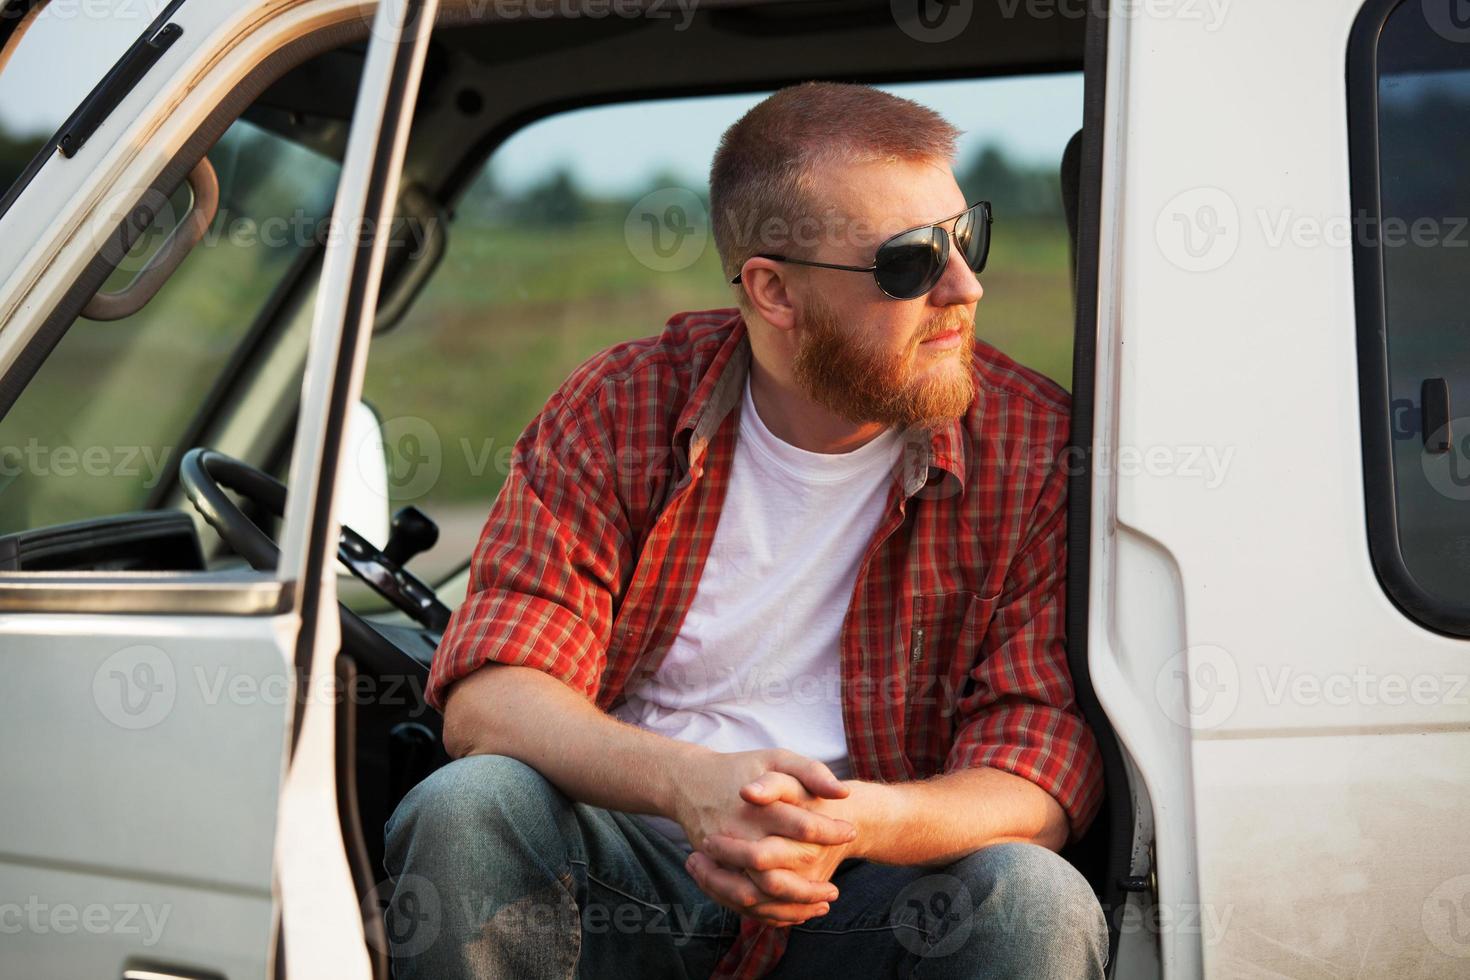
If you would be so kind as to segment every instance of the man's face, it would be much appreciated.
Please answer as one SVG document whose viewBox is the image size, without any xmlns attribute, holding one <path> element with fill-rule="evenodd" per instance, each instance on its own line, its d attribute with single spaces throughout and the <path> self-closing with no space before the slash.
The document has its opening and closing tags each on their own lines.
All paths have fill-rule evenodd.
<svg viewBox="0 0 1470 980">
<path fill-rule="evenodd" d="M 951 243 L 949 262 L 939 283 L 929 293 L 911 300 L 896 300 L 881 292 L 871 274 L 803 267 L 792 292 L 795 307 L 793 377 L 811 398 L 834 413 L 856 423 L 877 422 L 904 428 L 916 423 L 953 419 L 963 414 L 975 396 L 971 368 L 975 306 L 984 290 Z M 845 169 L 834 176 L 833 203 L 845 220 L 833 223 L 807 255 L 816 261 L 869 266 L 879 243 L 894 233 L 954 215 L 968 204 L 945 164 L 904 162 Z"/>
</svg>

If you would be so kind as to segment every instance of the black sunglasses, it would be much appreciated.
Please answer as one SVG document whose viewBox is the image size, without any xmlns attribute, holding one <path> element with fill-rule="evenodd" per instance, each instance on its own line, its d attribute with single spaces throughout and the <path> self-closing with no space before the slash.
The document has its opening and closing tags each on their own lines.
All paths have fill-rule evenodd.
<svg viewBox="0 0 1470 980">
<path fill-rule="evenodd" d="M 896 299 L 911 299 L 924 295 L 938 283 L 948 263 L 950 235 L 944 225 L 957 218 L 953 236 L 969 268 L 976 274 L 982 272 L 987 262 L 991 239 L 992 211 L 990 202 L 981 200 L 971 205 L 961 212 L 938 221 L 903 231 L 883 241 L 877 248 L 873 265 L 867 267 L 826 263 L 794 258 L 779 254 L 761 253 L 756 257 L 836 270 L 872 273 L 879 288 L 887 295 Z M 741 283 L 741 274 L 737 274 L 729 283 Z"/>
</svg>

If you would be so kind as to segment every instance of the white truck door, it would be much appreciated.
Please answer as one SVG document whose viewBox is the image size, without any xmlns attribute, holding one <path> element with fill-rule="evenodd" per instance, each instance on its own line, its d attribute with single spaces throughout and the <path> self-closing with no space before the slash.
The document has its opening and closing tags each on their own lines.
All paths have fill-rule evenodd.
<svg viewBox="0 0 1470 980">
<path fill-rule="evenodd" d="M 310 693 L 329 689 L 337 637 L 334 561 L 337 533 L 331 490 L 339 464 L 343 423 L 360 387 L 386 229 L 435 3 L 384 0 L 374 25 L 335 202 L 337 226 L 368 231 L 328 243 L 308 356 L 276 572 L 13 572 L 0 575 L 0 822 L 0 974 L 33 977 L 266 977 L 275 974 L 279 945 L 292 976 L 369 976 L 359 910 L 343 851 L 336 811 L 331 700 Z M 0 234 L 50 247 L 45 233 L 81 235 L 89 217 L 76 212 L 78 197 L 58 190 L 79 173 L 52 160 L 40 167 L 0 221 Z M 0 384 L 45 352 L 37 348 L 44 275 L 21 264 L 0 290 Z M 176 61 L 150 54 L 151 69 L 166 80 L 190 49 L 176 38 L 199 36 L 243 10 L 227 3 L 181 6 L 175 1 L 143 33 L 143 46 L 171 36 Z M 89 146 L 104 172 L 133 152 L 127 127 L 148 121 L 146 85 L 123 100 Z M 146 189 L 155 175 L 135 170 L 113 187 Z M 84 200 L 102 202 L 111 189 L 93 185 Z M 43 227 L 34 217 L 49 210 L 58 217 Z"/>
<path fill-rule="evenodd" d="M 1464 976 L 1470 969 L 1470 597 L 1470 545 L 1464 407 L 1470 401 L 1465 170 L 1470 160 L 1470 24 L 1453 2 L 1316 0 L 1289 4 L 1112 4 L 1111 172 L 1105 177 L 1116 223 L 1107 231 L 1099 326 L 1091 652 L 1097 689 L 1153 799 L 1159 915 L 1132 927 L 1159 933 L 1165 976 Z"/>
</svg>

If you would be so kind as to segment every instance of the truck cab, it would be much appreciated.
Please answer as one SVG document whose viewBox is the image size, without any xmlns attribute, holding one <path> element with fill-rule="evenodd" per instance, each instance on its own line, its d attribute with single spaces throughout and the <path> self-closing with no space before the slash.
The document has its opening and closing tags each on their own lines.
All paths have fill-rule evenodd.
<svg viewBox="0 0 1470 980">
<path fill-rule="evenodd" d="M 53 0 L 7 0 L 0 8 L 0 127 L 0 191 L 0 659 L 9 674 L 0 691 L 0 967 L 24 977 L 391 977 L 381 827 L 403 794 L 446 759 L 423 685 L 448 614 L 466 595 L 469 559 L 520 429 L 571 368 L 611 343 L 653 333 L 675 311 L 734 305 L 715 258 L 699 167 L 708 137 L 774 88 L 806 79 L 861 81 L 930 102 L 963 128 L 1012 134 L 1001 150 L 975 142 L 960 181 L 996 197 L 995 242 L 976 333 L 1069 389 L 1068 664 L 1106 768 L 1103 813 L 1066 855 L 1092 882 L 1110 922 L 1112 978 L 1454 976 L 1470 964 L 1470 353 L 1470 180 L 1470 21 L 1458 0 L 1152 0 L 704 0 L 156 2 L 93 10 Z M 642 183 L 598 182 L 625 163 Z"/>
</svg>

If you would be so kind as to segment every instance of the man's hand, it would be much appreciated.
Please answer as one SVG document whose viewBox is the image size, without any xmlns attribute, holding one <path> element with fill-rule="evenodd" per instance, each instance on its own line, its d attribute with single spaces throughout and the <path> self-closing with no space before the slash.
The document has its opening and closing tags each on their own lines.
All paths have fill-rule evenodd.
<svg viewBox="0 0 1470 980">
<path fill-rule="evenodd" d="M 744 837 L 728 833 L 710 833 L 685 865 L 701 888 L 724 906 L 774 925 L 791 925 L 827 913 L 827 904 L 838 897 L 838 890 L 829 880 L 844 859 L 855 854 L 857 832 L 840 841 L 802 839 L 776 833 L 757 838 Z M 770 771 L 740 788 L 740 797 L 747 804 L 764 807 L 798 807 L 813 815 L 851 825 L 842 815 L 850 813 L 845 794 L 823 798 L 809 792 L 801 781 L 783 771 Z M 762 895 L 803 893 L 824 886 L 826 895 L 813 911 L 795 920 L 760 913 Z"/>
<path fill-rule="evenodd" d="M 784 869 L 757 870 L 760 879 L 698 860 L 699 849 L 714 838 L 751 842 L 774 839 L 825 853 L 852 842 L 857 830 L 848 821 L 816 811 L 809 804 L 819 800 L 841 800 L 849 790 L 825 765 L 784 749 L 706 755 L 685 770 L 672 815 L 696 849 L 686 867 L 703 890 L 723 906 L 772 925 L 793 925 L 827 912 L 826 903 L 836 898 L 837 889 L 824 877 L 815 879 Z"/>
<path fill-rule="evenodd" d="M 1068 838 L 1067 818 L 1058 802 L 1033 782 L 1003 771 L 981 766 L 922 780 L 888 784 L 847 780 L 848 794 L 841 798 L 822 798 L 806 793 L 799 783 L 775 772 L 742 789 L 742 800 L 766 805 L 789 804 L 853 825 L 858 831 L 848 843 L 825 845 L 773 836 L 754 840 L 726 834 L 711 834 L 691 859 L 691 872 L 707 892 L 739 893 L 738 879 L 746 878 L 759 887 L 792 873 L 813 881 L 827 881 L 844 859 L 857 858 L 892 865 L 942 866 L 989 845 L 1007 842 L 1027 842 L 1058 851 Z"/>
</svg>

